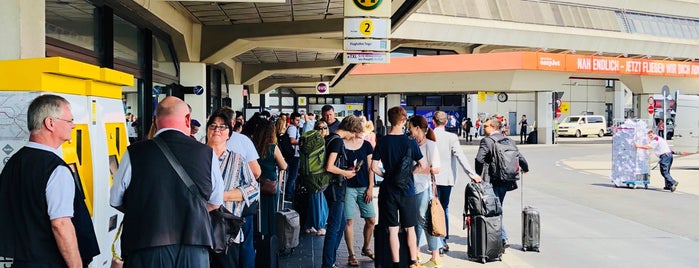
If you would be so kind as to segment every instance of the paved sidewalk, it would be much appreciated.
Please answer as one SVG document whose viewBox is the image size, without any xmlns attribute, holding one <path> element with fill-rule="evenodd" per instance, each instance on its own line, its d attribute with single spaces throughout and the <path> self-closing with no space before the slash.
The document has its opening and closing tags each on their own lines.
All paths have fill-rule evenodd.
<svg viewBox="0 0 699 268">
<path fill-rule="evenodd" d="M 552 256 L 545 253 L 540 254 L 520 251 L 517 243 L 504 254 L 502 262 L 491 262 L 484 264 L 467 260 L 466 255 L 466 233 L 461 228 L 460 208 L 450 206 L 450 230 L 451 236 L 449 242 L 451 251 L 443 257 L 443 267 L 533 267 L 532 262 L 535 263 L 542 258 L 552 258 L 560 261 L 560 265 L 569 264 L 571 256 Z M 322 250 L 324 237 L 302 234 L 300 245 L 291 256 L 285 256 L 281 258 L 280 267 L 291 268 L 317 268 L 321 266 Z M 558 166 L 585 174 L 598 175 L 608 177 L 611 173 L 611 154 L 607 152 L 597 154 L 566 157 L 556 162 Z M 695 179 L 699 165 L 699 154 L 686 156 L 675 156 L 671 172 L 674 178 L 680 182 L 677 192 L 695 195 L 699 195 L 699 180 Z M 600 213 L 598 211 L 560 200 L 556 204 L 548 202 L 551 197 L 536 191 L 530 191 L 530 198 L 536 201 L 542 210 L 550 210 L 562 207 L 574 207 L 577 209 L 567 210 L 573 212 Z M 363 219 L 356 217 L 354 227 L 356 253 L 360 252 L 362 233 Z M 348 256 L 345 243 L 343 239 L 337 253 L 337 267 L 352 267 L 347 265 Z M 651 171 L 651 189 L 661 189 L 663 185 L 663 180 L 657 167 Z M 468 155 L 474 155 L 478 148 L 480 138 L 468 143 L 460 139 L 464 152 Z M 518 202 L 508 202 L 503 208 L 514 216 L 520 208 Z M 563 215 L 548 215 L 548 222 L 565 222 L 566 217 L 581 217 L 577 215 L 573 216 Z M 369 258 L 362 256 L 357 256 L 361 267 L 374 267 L 374 263 Z M 620 218 L 613 218 L 606 220 L 613 226 L 628 224 L 625 220 L 619 223 Z M 517 226 L 519 218 L 515 217 L 510 217 L 505 219 L 508 226 Z M 422 246 L 420 253 L 422 263 L 430 258 L 426 251 L 426 246 Z M 558 145 L 525 145 L 529 147 L 541 147 L 555 149 Z M 590 144 L 606 143 L 602 140 L 591 139 Z M 518 230 L 514 229 L 510 235 L 515 238 L 519 235 Z M 658 158 L 651 158 L 651 167 L 655 166 Z M 460 190 L 452 191 L 452 197 L 461 194 Z M 519 199 L 519 194 L 514 194 L 512 198 Z M 632 190 L 628 191 L 646 191 L 642 189 Z M 548 230 L 550 235 L 555 230 Z M 655 231 L 649 228 L 646 232 Z M 556 240 L 549 243 L 555 245 Z"/>
</svg>

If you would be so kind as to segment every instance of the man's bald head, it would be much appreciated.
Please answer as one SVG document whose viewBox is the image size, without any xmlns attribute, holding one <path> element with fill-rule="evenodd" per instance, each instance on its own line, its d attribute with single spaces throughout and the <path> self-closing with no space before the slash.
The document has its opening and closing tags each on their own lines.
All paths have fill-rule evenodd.
<svg viewBox="0 0 699 268">
<path fill-rule="evenodd" d="M 157 106 L 155 116 L 157 129 L 170 128 L 179 129 L 189 136 L 190 132 L 190 114 L 188 106 L 183 100 L 173 96 L 168 96 L 161 101 Z"/>
</svg>

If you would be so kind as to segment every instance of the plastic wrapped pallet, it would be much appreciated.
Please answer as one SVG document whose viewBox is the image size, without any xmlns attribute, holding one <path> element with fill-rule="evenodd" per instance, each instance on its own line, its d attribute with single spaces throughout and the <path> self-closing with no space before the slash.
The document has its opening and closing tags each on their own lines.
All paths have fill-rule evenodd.
<svg viewBox="0 0 699 268">
<path fill-rule="evenodd" d="M 628 119 L 614 127 L 614 133 L 612 141 L 612 172 L 610 176 L 613 183 L 617 186 L 621 186 L 626 183 L 647 179 L 649 172 L 649 166 L 648 164 L 650 156 L 648 150 L 639 150 L 634 147 L 635 143 L 646 144 L 648 140 L 647 136 L 648 126 L 646 122 L 641 120 L 634 120 Z"/>
</svg>

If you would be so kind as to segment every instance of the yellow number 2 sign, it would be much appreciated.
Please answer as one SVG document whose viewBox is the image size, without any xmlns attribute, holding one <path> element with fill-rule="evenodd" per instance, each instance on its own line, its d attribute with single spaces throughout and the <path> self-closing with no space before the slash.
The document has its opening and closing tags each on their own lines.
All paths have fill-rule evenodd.
<svg viewBox="0 0 699 268">
<path fill-rule="evenodd" d="M 371 36 L 374 30 L 374 25 L 372 21 L 367 19 L 362 21 L 361 20 L 359 32 L 363 35 L 369 37 Z"/>
</svg>

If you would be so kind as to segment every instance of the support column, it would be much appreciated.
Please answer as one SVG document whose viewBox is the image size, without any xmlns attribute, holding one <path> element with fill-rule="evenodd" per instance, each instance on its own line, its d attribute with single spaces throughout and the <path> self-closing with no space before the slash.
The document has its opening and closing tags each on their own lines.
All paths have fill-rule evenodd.
<svg viewBox="0 0 699 268">
<path fill-rule="evenodd" d="M 244 87 L 243 85 L 233 84 L 229 84 L 228 86 L 229 90 L 229 94 L 228 97 L 231 98 L 231 108 L 236 111 L 243 111 L 243 113 L 245 109 L 245 105 L 243 95 L 243 91 Z"/>
<path fill-rule="evenodd" d="M 387 94 L 386 97 L 386 111 L 391 108 L 396 106 L 400 106 L 401 100 L 401 95 L 399 94 Z M 388 119 L 386 114 L 386 117 L 383 119 L 385 124 L 386 124 L 387 128 L 389 128 L 391 124 Z M 387 133 L 390 130 L 390 129 L 387 129 Z"/>
<path fill-rule="evenodd" d="M 0 60 L 6 60 L 32 58 L 41 58 L 45 57 L 46 50 L 45 45 L 45 0 L 2 0 L 0 3 L 0 30 L 4 35 L 3 41 L 0 45 Z"/>
<path fill-rule="evenodd" d="M 467 97 L 467 117 L 471 118 L 473 124 L 475 125 L 476 118 L 478 117 L 478 95 L 476 94 L 468 94 Z"/>
<path fill-rule="evenodd" d="M 537 136 L 537 140 L 538 144 L 552 144 L 553 119 L 552 102 L 552 96 L 553 92 L 548 91 L 544 92 L 536 92 L 535 95 L 536 112 L 535 116 L 536 124 Z"/>
<path fill-rule="evenodd" d="M 200 95 L 196 95 L 191 92 L 185 92 L 185 97 L 184 101 L 192 107 L 191 118 L 199 121 L 203 125 L 195 136 L 199 140 L 206 135 L 206 131 L 204 125 L 206 122 L 206 92 L 212 89 L 206 87 L 206 65 L 203 63 L 189 62 L 185 62 L 180 64 L 181 70 L 180 81 L 181 85 L 187 87 L 200 86 L 204 86 L 204 93 Z"/>
<path fill-rule="evenodd" d="M 625 115 L 626 101 L 622 84 L 620 81 L 614 81 L 613 107 L 613 119 L 619 120 L 624 119 Z"/>
</svg>

